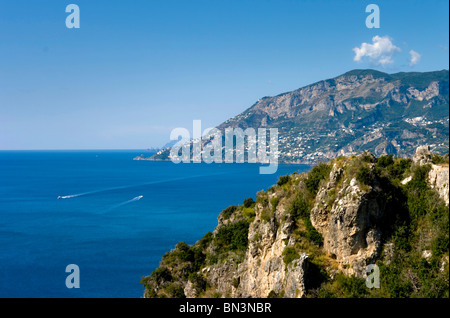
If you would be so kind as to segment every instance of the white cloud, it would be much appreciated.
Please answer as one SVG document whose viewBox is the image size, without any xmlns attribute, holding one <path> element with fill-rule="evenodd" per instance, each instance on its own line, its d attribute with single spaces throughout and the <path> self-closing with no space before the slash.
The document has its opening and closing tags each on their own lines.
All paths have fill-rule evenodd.
<svg viewBox="0 0 450 318">
<path fill-rule="evenodd" d="M 413 50 L 410 50 L 409 53 L 411 57 L 410 58 L 410 64 L 408 65 L 412 66 L 416 64 L 420 61 L 422 55 L 417 52 Z"/>
<path fill-rule="evenodd" d="M 377 35 L 372 38 L 372 44 L 363 42 L 360 47 L 353 48 L 354 53 L 355 51 L 354 61 L 359 62 L 366 56 L 372 64 L 384 66 L 388 64 L 392 64 L 394 62 L 393 57 L 396 52 L 400 51 L 400 48 L 394 45 L 390 37 L 386 36 L 381 37 Z"/>
</svg>

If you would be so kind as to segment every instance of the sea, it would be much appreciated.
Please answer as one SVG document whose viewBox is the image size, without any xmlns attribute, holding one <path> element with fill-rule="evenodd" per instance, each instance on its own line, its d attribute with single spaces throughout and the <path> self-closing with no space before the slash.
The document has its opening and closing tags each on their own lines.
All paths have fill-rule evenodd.
<svg viewBox="0 0 450 318">
<path fill-rule="evenodd" d="M 248 197 L 256 198 L 256 192 L 267 188 L 276 183 L 279 176 L 309 170 L 311 166 L 279 164 L 277 173 L 269 175 L 259 174 L 259 164 L 243 163 L 201 164 L 187 163 L 175 164 L 169 161 L 133 161 L 134 157 L 143 153 L 149 155 L 141 150 L 90 150 L 86 151 L 0 151 L 0 297 L 37 298 L 135 298 L 143 296 L 143 288 L 140 282 L 141 278 L 149 275 L 158 265 L 164 253 L 172 249 L 180 240 L 192 245 L 209 231 L 213 231 L 220 212 L 229 205 L 239 205 Z M 73 272 L 66 267 L 74 263 L 79 270 L 79 288 L 67 288 L 66 281 Z"/>
</svg>

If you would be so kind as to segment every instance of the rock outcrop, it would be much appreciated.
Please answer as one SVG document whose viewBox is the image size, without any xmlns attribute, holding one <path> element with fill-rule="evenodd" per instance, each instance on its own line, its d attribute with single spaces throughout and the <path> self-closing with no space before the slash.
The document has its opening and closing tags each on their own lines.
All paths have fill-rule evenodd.
<svg viewBox="0 0 450 318">
<path fill-rule="evenodd" d="M 336 195 L 331 207 L 327 206 L 330 191 L 336 191 L 336 181 L 342 174 L 342 168 L 338 168 L 335 163 L 330 174 L 330 181 L 318 192 L 315 205 L 311 212 L 311 221 L 313 225 L 322 235 L 324 239 L 324 250 L 339 263 L 340 269 L 348 274 L 354 274 L 359 277 L 364 277 L 366 265 L 374 261 L 379 253 L 381 245 L 381 232 L 377 225 L 381 223 L 384 212 L 379 200 L 381 188 L 372 187 L 364 191 L 355 178 L 345 180 L 343 185 Z"/>
<path fill-rule="evenodd" d="M 435 189 L 439 194 L 446 204 L 449 205 L 449 167 L 448 163 L 439 165 L 440 164 L 433 164 L 432 158 L 432 154 L 428 145 L 426 145 L 417 148 L 416 152 L 413 158 L 413 162 L 417 164 L 422 165 L 430 164 L 431 168 L 428 174 L 428 181 L 431 187 Z"/>
<path fill-rule="evenodd" d="M 449 166 L 442 166 L 433 164 L 429 173 L 428 178 L 431 187 L 436 189 L 440 196 L 448 206 L 449 204 Z"/>
<path fill-rule="evenodd" d="M 268 296 L 270 292 L 279 293 L 283 292 L 284 296 L 289 298 L 302 297 L 305 292 L 305 274 L 308 264 L 308 257 L 307 253 L 300 253 L 299 258 L 286 265 L 283 259 L 283 251 L 288 246 L 293 246 L 294 240 L 290 239 L 294 225 L 294 221 L 291 217 L 283 221 L 284 212 L 286 207 L 283 201 L 275 210 L 272 217 L 268 220 L 262 220 L 263 206 L 258 202 L 255 207 L 255 217 L 249 228 L 248 240 L 249 244 L 243 260 L 240 264 L 231 258 L 222 264 L 205 267 L 202 271 L 206 276 L 209 284 L 216 287 L 216 291 L 222 294 L 229 293 L 231 297 L 240 297 L 244 298 L 253 297 L 263 298 Z M 219 218 L 219 229 L 224 223 L 223 218 Z M 234 220 L 226 220 L 228 224 Z"/>
</svg>

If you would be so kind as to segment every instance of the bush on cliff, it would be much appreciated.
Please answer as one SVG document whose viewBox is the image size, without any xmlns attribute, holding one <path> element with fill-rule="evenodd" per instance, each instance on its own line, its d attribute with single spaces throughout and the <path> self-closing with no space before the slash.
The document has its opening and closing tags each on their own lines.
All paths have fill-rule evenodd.
<svg viewBox="0 0 450 318">
<path fill-rule="evenodd" d="M 317 165 L 308 173 L 308 176 L 305 182 L 307 190 L 312 194 L 314 195 L 317 193 L 319 186 L 320 182 L 328 177 L 331 170 L 331 166 L 325 163 L 321 163 Z"/>
<path fill-rule="evenodd" d="M 249 223 L 246 221 L 240 221 L 224 226 L 220 227 L 214 239 L 214 243 L 218 248 L 220 252 L 224 252 L 230 250 L 245 250 L 248 246 L 248 237 Z"/>
</svg>

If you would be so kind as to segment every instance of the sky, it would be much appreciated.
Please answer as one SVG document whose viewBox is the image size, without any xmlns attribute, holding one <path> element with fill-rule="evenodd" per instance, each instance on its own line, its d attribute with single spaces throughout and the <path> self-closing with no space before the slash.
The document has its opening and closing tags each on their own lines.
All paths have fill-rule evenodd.
<svg viewBox="0 0 450 318">
<path fill-rule="evenodd" d="M 262 97 L 278 95 L 324 79 L 332 78 L 353 69 L 374 69 L 389 73 L 449 69 L 449 2 L 444 0 L 418 1 L 387 1 L 237 0 L 135 0 L 131 1 L 103 0 L 44 0 L 40 1 L 0 0 L 0 150 L 79 149 L 143 149 L 161 146 L 168 142 L 172 128 L 183 127 L 192 131 L 193 120 L 201 120 L 203 129 L 216 126 L 248 108 Z M 368 28 L 366 8 L 368 4 L 377 4 L 380 14 L 380 28 Z M 75 3 L 80 11 L 80 28 L 68 28 L 66 7 Z"/>
</svg>

